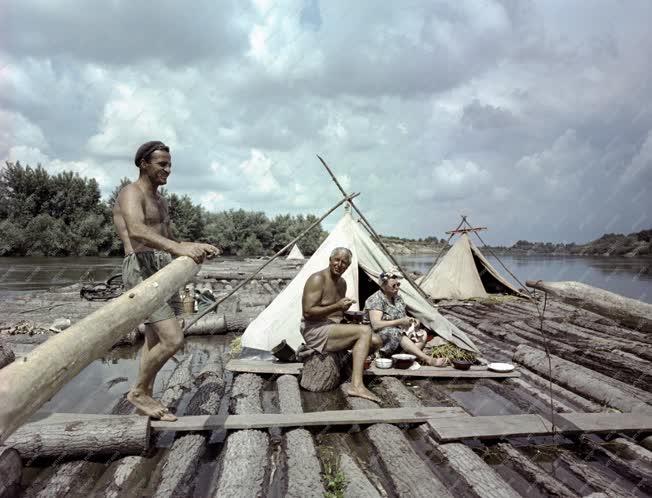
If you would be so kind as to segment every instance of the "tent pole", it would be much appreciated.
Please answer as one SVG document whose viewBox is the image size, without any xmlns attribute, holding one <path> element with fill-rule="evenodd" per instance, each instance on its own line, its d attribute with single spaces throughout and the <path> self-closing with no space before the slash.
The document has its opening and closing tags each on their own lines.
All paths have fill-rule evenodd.
<svg viewBox="0 0 652 498">
<path fill-rule="evenodd" d="M 212 304 L 183 328 L 184 332 L 204 316 L 215 308 L 249 282 L 268 265 L 287 250 L 294 244 L 320 223 L 341 205 L 347 201 L 352 203 L 352 199 L 361 194 L 358 193 L 354 193 L 350 195 L 347 195 L 320 218 L 311 225 L 275 254 L 248 277 L 239 284 L 228 293 Z"/>
<path fill-rule="evenodd" d="M 376 232 L 366 218 L 352 201 L 349 201 L 352 207 L 364 222 L 369 230 L 376 239 L 385 254 L 399 270 L 408 281 L 427 302 L 429 302 L 429 298 L 425 293 L 414 281 L 408 273 L 404 271 L 394 257 L 390 253 Z M 342 194 L 345 198 L 349 195 L 344 190 L 324 160 L 318 155 L 317 156 Z"/>
</svg>

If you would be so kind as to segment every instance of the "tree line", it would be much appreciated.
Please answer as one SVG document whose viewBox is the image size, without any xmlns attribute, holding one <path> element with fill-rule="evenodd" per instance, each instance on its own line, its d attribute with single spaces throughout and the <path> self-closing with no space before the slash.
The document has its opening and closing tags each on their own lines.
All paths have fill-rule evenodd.
<svg viewBox="0 0 652 498">
<path fill-rule="evenodd" d="M 0 175 L 0 256 L 122 256 L 122 244 L 115 231 L 112 220 L 112 208 L 120 189 L 131 181 L 124 177 L 106 201 L 102 200 L 98 182 L 92 178 L 81 177 L 76 173 L 66 171 L 52 175 L 39 164 L 35 167 L 24 166 L 17 162 L 7 162 Z M 193 203 L 188 195 L 177 195 L 161 188 L 161 193 L 168 202 L 173 235 L 180 240 L 200 241 L 218 245 L 226 255 L 248 256 L 274 254 L 319 218 L 313 215 L 278 215 L 270 219 L 263 212 L 247 211 L 243 209 L 217 212 L 209 212 L 199 205 Z M 318 225 L 300 240 L 299 245 L 304 254 L 312 254 L 328 234 Z"/>
</svg>

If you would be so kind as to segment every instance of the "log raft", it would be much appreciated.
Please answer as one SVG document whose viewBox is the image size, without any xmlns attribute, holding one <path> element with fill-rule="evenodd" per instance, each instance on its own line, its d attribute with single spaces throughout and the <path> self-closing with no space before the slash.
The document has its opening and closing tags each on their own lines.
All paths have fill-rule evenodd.
<svg viewBox="0 0 652 498">
<path fill-rule="evenodd" d="M 528 280 L 525 285 L 545 292 L 565 302 L 615 320 L 620 323 L 635 330 L 647 333 L 652 332 L 652 305 L 578 282 L 569 281 L 565 282 L 548 282 Z"/>
</svg>

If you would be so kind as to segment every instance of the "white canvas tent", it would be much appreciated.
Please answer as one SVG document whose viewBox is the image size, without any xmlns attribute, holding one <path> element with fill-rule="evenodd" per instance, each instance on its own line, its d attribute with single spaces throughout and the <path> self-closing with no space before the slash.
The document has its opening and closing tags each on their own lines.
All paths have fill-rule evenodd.
<svg viewBox="0 0 652 498">
<path fill-rule="evenodd" d="M 492 294 L 510 294 L 522 297 L 527 297 L 500 275 L 464 232 L 457 241 L 437 265 L 431 268 L 426 275 L 416 281 L 422 290 L 434 299 L 456 299 L 485 298 Z"/>
<path fill-rule="evenodd" d="M 377 289 L 369 282 L 376 282 L 380 273 L 393 267 L 390 260 L 372 240 L 367 231 L 347 212 L 334 228 L 330 234 L 290 283 L 274 300 L 247 328 L 242 338 L 242 347 L 269 351 L 284 339 L 296 350 L 303 340 L 299 330 L 302 313 L 301 300 L 304 286 L 309 276 L 316 272 L 328 267 L 330 252 L 337 247 L 346 247 L 352 251 L 352 263 L 343 276 L 347 284 L 347 297 L 355 299 L 356 303 L 349 309 L 357 311 L 359 305 L 364 305 L 364 299 Z M 479 352 L 469 337 L 441 315 L 406 279 L 402 281 L 401 294 L 407 305 L 409 314 L 420 320 L 425 326 L 443 338 L 464 349 L 475 352 Z M 365 290 L 367 295 L 362 295 L 361 290 Z"/>
<path fill-rule="evenodd" d="M 292 248 L 286 259 L 291 260 L 301 260 L 305 259 L 297 244 L 295 243 Z"/>
</svg>

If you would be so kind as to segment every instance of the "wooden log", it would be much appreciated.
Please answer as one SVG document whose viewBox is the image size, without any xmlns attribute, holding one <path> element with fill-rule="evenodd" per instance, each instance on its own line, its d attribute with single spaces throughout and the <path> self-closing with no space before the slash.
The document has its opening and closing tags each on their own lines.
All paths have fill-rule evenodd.
<svg viewBox="0 0 652 498">
<path fill-rule="evenodd" d="M 323 435 L 323 442 L 320 448 L 320 457 L 324 466 L 332 465 L 344 475 L 346 482 L 343 494 L 344 498 L 381 498 L 377 488 L 369 479 L 354 456 L 351 454 L 351 450 L 348 444 L 346 443 L 344 434 L 332 433 Z"/>
<path fill-rule="evenodd" d="M 652 397 L 649 393 L 609 378 L 599 373 L 565 360 L 554 355 L 549 355 L 552 366 L 551 376 L 554 382 L 599 402 L 626 412 L 637 411 L 652 411 L 648 403 Z M 526 366 L 545 378 L 549 378 L 548 365 L 548 360 L 544 352 L 526 345 L 520 345 L 514 354 L 514 361 Z"/>
<path fill-rule="evenodd" d="M 619 485 L 617 481 L 612 479 L 606 478 L 602 473 L 598 471 L 581 459 L 576 458 L 572 453 L 566 450 L 560 450 L 559 455 L 559 460 L 564 463 L 568 470 L 584 482 L 586 490 L 593 490 L 603 494 L 605 496 L 617 498 L 634 496 Z"/>
<path fill-rule="evenodd" d="M 452 497 L 446 487 L 431 471 L 411 447 L 403 434 L 397 427 L 386 424 L 377 424 L 368 428 L 365 432 L 388 472 L 389 477 L 395 489 L 397 497 L 410 497 L 417 496 L 421 497 L 434 496 Z M 347 405 L 353 409 L 371 409 L 379 407 L 376 403 L 366 399 L 347 396 L 345 393 Z M 340 387 L 345 394 L 344 386 Z"/>
<path fill-rule="evenodd" d="M 342 355 L 339 353 L 331 353 L 321 354 L 317 353 L 310 356 L 305 362 L 302 370 L 301 383 L 302 388 L 312 392 L 321 392 L 330 391 L 339 386 L 341 381 Z"/>
<path fill-rule="evenodd" d="M 652 378 L 647 373 L 649 366 L 647 362 L 635 357 L 627 358 L 605 349 L 615 347 L 616 343 L 605 341 L 601 343 L 595 339 L 581 337 L 572 345 L 568 345 L 566 341 L 571 342 L 570 337 L 578 337 L 569 328 L 569 324 L 563 324 L 545 321 L 544 332 L 548 340 L 549 350 L 560 357 L 591 369 L 600 371 L 612 378 L 637 386 L 647 387 Z M 523 322 L 515 322 L 511 324 L 505 324 L 501 326 L 504 330 L 513 332 L 512 341 L 520 342 L 517 338 L 522 337 L 537 345 L 542 346 L 546 343 L 543 338 L 535 328 Z"/>
<path fill-rule="evenodd" d="M 65 456 L 70 457 L 85 457 L 89 455 L 107 455 L 119 454 L 130 455 L 141 454 L 148 449 L 150 437 L 149 418 L 140 416 L 111 416 L 104 418 L 79 421 L 74 423 L 32 424 L 26 424 L 12 434 L 5 442 L 6 446 L 15 448 L 20 454 L 22 458 L 51 457 Z"/>
<path fill-rule="evenodd" d="M 3 401 L 0 405 L 0 444 L 65 384 L 93 361 L 103 356 L 118 339 L 131 331 L 192 277 L 200 267 L 189 257 L 180 257 L 140 284 L 34 349 L 19 362 L 15 362 L 0 370 L 0 397 Z"/>
<path fill-rule="evenodd" d="M 417 429 L 423 438 L 428 441 L 433 448 L 446 459 L 451 467 L 456 473 L 455 480 L 463 483 L 470 488 L 477 496 L 498 498 L 519 496 L 507 482 L 506 482 L 469 447 L 460 443 L 439 444 L 429 437 L 430 430 L 428 424 L 422 424 Z M 381 389 L 402 407 L 422 407 L 423 403 L 396 378 L 383 378 L 380 384 Z M 469 415 L 462 413 L 462 417 Z"/>
<path fill-rule="evenodd" d="M 614 320 L 633 329 L 648 333 L 652 331 L 652 305 L 578 282 L 569 281 L 563 282 L 548 282 L 527 280 L 526 285 L 530 287 L 544 291 L 565 302 L 583 308 Z"/>
<path fill-rule="evenodd" d="M 172 497 L 191 496 L 194 484 L 193 482 L 200 460 L 205 453 L 210 434 L 209 432 L 187 434 L 175 440 L 172 447 L 159 464 L 160 472 L 160 479 L 154 491 L 153 496 L 158 497 Z M 221 353 L 213 351 L 197 377 L 200 386 L 190 400 L 186 411 L 187 415 L 212 415 L 217 414 L 224 391 L 225 385 L 223 378 L 223 364 Z"/>
<path fill-rule="evenodd" d="M 638 460 L 643 464 L 652 467 L 652 452 L 645 448 L 629 440 L 622 437 L 619 437 L 609 442 L 609 445 L 614 447 L 615 451 L 620 455 L 627 460 Z"/>
<path fill-rule="evenodd" d="M 304 496 L 308 497 L 321 498 L 325 493 L 320 474 L 321 468 L 312 436 L 306 429 L 294 429 L 285 434 L 285 445 L 287 460 L 287 489 L 284 496 L 300 498 Z M 295 414 L 303 412 L 298 382 L 295 376 L 283 375 L 277 381 L 279 403 L 281 414 Z"/>
<path fill-rule="evenodd" d="M 192 380 L 191 365 L 193 357 L 193 353 L 185 355 L 180 363 L 178 363 L 169 378 L 167 384 L 160 397 L 160 402 L 174 413 L 179 402 L 185 393 L 189 392 L 192 386 Z"/>
<path fill-rule="evenodd" d="M 0 338 L 0 368 L 7 366 L 15 360 L 15 355 L 11 348 Z"/>
<path fill-rule="evenodd" d="M 64 463 L 58 466 L 57 470 L 54 474 L 43 479 L 39 478 L 26 490 L 22 496 L 26 498 L 74 498 L 82 496 L 91 496 L 91 492 L 101 474 L 104 469 L 104 465 L 82 460 L 78 460 Z"/>
<path fill-rule="evenodd" d="M 140 489 L 144 487 L 156 464 L 158 455 L 144 455 L 139 456 L 127 457 L 118 460 L 106 471 L 107 483 L 103 490 L 103 498 L 122 498 L 129 490 Z M 161 397 L 161 402 L 166 406 L 174 410 L 183 396 L 187 391 L 190 384 L 192 358 L 199 353 L 194 349 L 177 364 L 165 383 Z M 124 410 L 130 413 L 134 410 L 133 405 L 124 405 Z"/>
<path fill-rule="evenodd" d="M 228 436 L 224 453 L 222 467 L 214 496 L 221 496 L 256 497 L 265 495 L 264 491 L 265 477 L 269 464 L 269 437 L 267 433 L 256 430 L 243 430 Z M 230 412 L 237 414 L 255 414 L 263 412 L 261 398 L 261 392 L 264 381 L 259 376 L 251 374 L 242 374 L 237 376 L 233 384 L 230 403 Z"/>
<path fill-rule="evenodd" d="M 18 452 L 14 449 L 6 447 L 0 447 L 0 498 L 9 498 L 18 497 L 22 478 L 23 468 L 21 458 Z"/>
<path fill-rule="evenodd" d="M 580 439 L 581 444 L 587 447 L 592 454 L 599 454 L 609 459 L 609 467 L 613 469 L 619 474 L 627 477 L 637 484 L 637 488 L 647 493 L 652 493 L 652 469 L 637 459 L 627 460 L 619 456 L 604 445 L 586 436 L 582 436 Z"/>
<path fill-rule="evenodd" d="M 572 498 L 579 496 L 564 484 L 547 473 L 540 467 L 511 445 L 506 443 L 500 443 L 495 446 L 501 453 L 503 459 L 503 463 L 507 463 L 511 467 L 515 468 L 533 484 L 549 496 Z"/>
<path fill-rule="evenodd" d="M 377 424 L 366 429 L 365 433 L 374 447 L 380 460 L 384 465 L 399 497 L 417 497 L 430 498 L 434 496 L 443 497 L 452 497 L 446 486 L 432 473 L 424 461 L 412 448 L 399 428 L 386 424 Z"/>
<path fill-rule="evenodd" d="M 238 313 L 220 314 L 210 313 L 203 317 L 183 332 L 186 335 L 215 335 L 224 334 L 230 332 L 241 332 L 249 325 L 258 314 L 255 312 L 246 311 Z M 188 321 L 193 317 L 188 317 Z"/>
<path fill-rule="evenodd" d="M 241 271 L 200 271 L 196 278 L 200 279 L 223 280 L 229 280 L 240 281 L 249 278 L 251 272 Z M 299 271 L 295 269 L 291 269 L 286 272 L 280 273 L 270 273 L 264 272 L 259 274 L 254 277 L 254 280 L 260 281 L 279 280 L 292 280 Z"/>
</svg>

